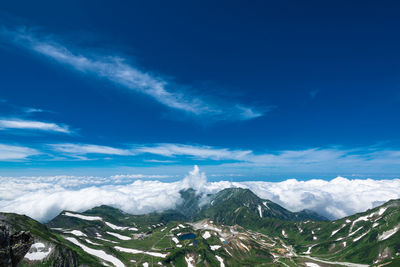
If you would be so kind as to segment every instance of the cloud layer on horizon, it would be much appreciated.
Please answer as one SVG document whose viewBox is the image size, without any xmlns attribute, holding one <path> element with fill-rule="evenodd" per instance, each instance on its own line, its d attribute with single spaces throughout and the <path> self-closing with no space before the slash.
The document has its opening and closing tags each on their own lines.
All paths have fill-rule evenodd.
<svg viewBox="0 0 400 267">
<path fill-rule="evenodd" d="M 352 180 L 340 177 L 328 181 L 317 179 L 305 181 L 300 181 L 292 179 L 281 182 L 230 182 L 226 181 L 212 182 L 207 182 L 205 174 L 195 167 L 183 180 L 168 183 L 155 180 L 136 180 L 146 178 L 146 176 L 137 174 L 107 177 L 83 177 L 65 176 L 43 177 L 0 177 L 0 211 L 25 214 L 41 221 L 46 221 L 59 214 L 62 210 L 83 211 L 99 205 L 108 205 L 116 207 L 133 214 L 140 214 L 172 208 L 181 201 L 179 191 L 188 187 L 196 188 L 199 192 L 210 193 L 215 193 L 225 188 L 234 187 L 248 188 L 260 197 L 271 200 L 292 211 L 307 209 L 313 210 L 329 218 L 339 218 L 369 209 L 392 199 L 400 198 L 400 179 L 387 180 L 357 179 Z M 148 178 L 163 178 L 154 176 Z"/>
</svg>

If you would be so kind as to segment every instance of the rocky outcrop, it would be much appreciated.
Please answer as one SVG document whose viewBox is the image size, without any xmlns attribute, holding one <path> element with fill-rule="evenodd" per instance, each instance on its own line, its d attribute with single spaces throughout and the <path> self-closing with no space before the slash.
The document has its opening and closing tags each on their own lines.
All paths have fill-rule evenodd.
<svg viewBox="0 0 400 267">
<path fill-rule="evenodd" d="M 77 256 L 75 252 L 71 250 L 61 246 L 57 246 L 52 256 L 54 259 L 52 266 L 55 267 L 73 267 L 78 266 L 78 260 Z"/>
<path fill-rule="evenodd" d="M 34 239 L 30 233 L 25 231 L 21 231 L 11 234 L 9 226 L 5 224 L 0 224 L 0 266 L 9 267 L 16 267 L 20 261 L 24 258 L 25 254 L 29 251 Z"/>
</svg>

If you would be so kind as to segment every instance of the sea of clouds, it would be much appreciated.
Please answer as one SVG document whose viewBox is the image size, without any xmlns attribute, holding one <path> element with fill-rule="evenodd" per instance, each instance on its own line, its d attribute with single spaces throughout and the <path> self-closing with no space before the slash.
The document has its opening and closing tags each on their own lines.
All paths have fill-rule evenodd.
<svg viewBox="0 0 400 267">
<path fill-rule="evenodd" d="M 0 211 L 24 214 L 42 222 L 46 222 L 59 214 L 62 210 L 83 211 L 99 205 L 109 205 L 133 214 L 140 214 L 173 208 L 182 200 L 178 191 L 191 187 L 202 193 L 215 193 L 225 188 L 234 187 L 248 188 L 260 197 L 265 199 L 269 199 L 292 211 L 298 211 L 304 209 L 310 209 L 331 219 L 339 218 L 372 208 L 392 199 L 400 198 L 400 179 L 381 180 L 365 179 L 350 179 L 339 177 L 329 181 L 317 179 L 302 181 L 292 179 L 281 182 L 269 182 L 257 181 L 235 182 L 222 181 L 216 182 L 207 182 L 206 176 L 196 165 L 193 170 L 182 180 L 175 182 L 162 182 L 154 179 L 161 178 L 165 176 L 125 175 L 106 177 L 47 176 L 45 177 L 0 177 Z"/>
</svg>

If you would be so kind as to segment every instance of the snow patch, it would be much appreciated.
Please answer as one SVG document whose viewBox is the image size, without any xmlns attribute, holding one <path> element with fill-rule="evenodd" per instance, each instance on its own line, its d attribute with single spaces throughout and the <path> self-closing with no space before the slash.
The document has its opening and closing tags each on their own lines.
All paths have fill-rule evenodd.
<svg viewBox="0 0 400 267">
<path fill-rule="evenodd" d="M 205 239 L 207 239 L 212 236 L 211 235 L 209 232 L 209 231 L 207 231 L 201 236 Z"/>
<path fill-rule="evenodd" d="M 363 228 L 362 226 L 360 227 L 353 232 L 352 232 L 347 236 L 349 237 L 353 235 Z"/>
<path fill-rule="evenodd" d="M 118 234 L 119 233 L 109 232 L 107 231 L 106 233 L 110 235 L 114 236 L 121 240 L 131 240 L 131 237 L 126 236 Z"/>
<path fill-rule="evenodd" d="M 282 235 L 286 238 L 288 238 L 287 234 L 286 234 L 285 230 L 282 230 Z"/>
<path fill-rule="evenodd" d="M 337 233 L 339 231 L 347 225 L 345 224 L 344 223 L 341 227 L 336 230 L 332 231 L 331 236 L 330 234 L 331 237 Z"/>
<path fill-rule="evenodd" d="M 224 261 L 223 261 L 222 257 L 221 257 L 217 255 L 216 256 L 217 259 L 220 263 L 220 267 L 225 267 Z"/>
<path fill-rule="evenodd" d="M 262 218 L 262 210 L 260 205 L 258 205 L 258 208 L 257 206 L 260 218 Z"/>
<path fill-rule="evenodd" d="M 51 247 L 47 248 L 46 248 L 45 244 L 39 242 L 32 244 L 32 245 L 29 251 L 25 256 L 28 260 L 33 261 L 43 260 L 44 259 L 51 253 L 52 249 Z"/>
<path fill-rule="evenodd" d="M 125 267 L 125 265 L 117 258 L 111 255 L 106 253 L 102 250 L 93 249 L 86 246 L 80 243 L 79 241 L 72 237 L 65 237 L 65 239 L 78 246 L 82 248 L 87 253 L 102 259 L 113 264 L 117 267 Z"/>
<path fill-rule="evenodd" d="M 93 245 L 100 246 L 102 245 L 97 243 L 90 241 L 92 240 L 86 239 L 85 240 L 86 242 Z"/>
<path fill-rule="evenodd" d="M 168 255 L 166 254 L 155 252 L 149 252 L 143 251 L 136 249 L 127 248 L 116 246 L 114 248 L 119 251 L 132 254 L 146 254 L 151 256 L 164 258 Z"/>
<path fill-rule="evenodd" d="M 380 235 L 378 237 L 378 241 L 382 241 L 387 239 L 389 238 L 397 232 L 400 228 L 400 226 L 399 225 L 394 228 L 390 230 L 384 232 Z"/>
<path fill-rule="evenodd" d="M 118 226 L 108 222 L 105 222 L 105 224 L 114 230 L 124 230 L 128 229 L 128 227 L 124 227 Z"/>
<path fill-rule="evenodd" d="M 66 231 L 63 233 L 67 233 L 72 234 L 76 236 L 80 237 L 84 236 L 82 237 L 87 237 L 87 235 L 82 232 L 78 230 L 73 230 L 71 231 Z"/>
<path fill-rule="evenodd" d="M 359 240 L 367 234 L 369 233 L 369 229 L 368 231 L 364 233 L 358 237 L 354 239 L 353 238 L 353 242 L 357 242 Z"/>
<path fill-rule="evenodd" d="M 100 217 L 96 216 L 89 216 L 78 214 L 72 213 L 70 212 L 66 212 L 62 215 L 66 216 L 78 218 L 83 220 L 94 221 L 99 220 L 97 221 L 101 221 L 104 220 Z"/>
<path fill-rule="evenodd" d="M 195 267 L 195 265 L 191 262 L 194 262 L 194 260 L 192 256 L 185 256 L 185 260 L 187 264 L 187 267 Z"/>
</svg>

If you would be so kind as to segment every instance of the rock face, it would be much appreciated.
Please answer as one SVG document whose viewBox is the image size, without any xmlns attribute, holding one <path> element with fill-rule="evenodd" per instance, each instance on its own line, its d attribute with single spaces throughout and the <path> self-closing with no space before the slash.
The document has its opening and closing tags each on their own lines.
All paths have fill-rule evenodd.
<svg viewBox="0 0 400 267">
<path fill-rule="evenodd" d="M 53 255 L 54 259 L 52 266 L 57 267 L 73 267 L 78 266 L 78 261 L 76 253 L 71 250 L 64 247 L 57 247 Z"/>
<path fill-rule="evenodd" d="M 29 250 L 34 240 L 32 236 L 29 232 L 22 231 L 11 234 L 9 226 L 5 224 L 0 224 L 0 266 L 9 267 L 16 267 L 20 261 L 24 258 L 25 255 Z"/>
</svg>

